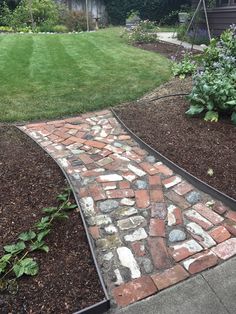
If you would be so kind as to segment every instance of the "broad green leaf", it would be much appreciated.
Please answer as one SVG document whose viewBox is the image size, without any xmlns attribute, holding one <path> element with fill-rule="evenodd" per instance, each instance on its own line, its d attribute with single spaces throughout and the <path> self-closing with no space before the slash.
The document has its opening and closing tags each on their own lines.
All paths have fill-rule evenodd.
<svg viewBox="0 0 236 314">
<path fill-rule="evenodd" d="M 66 203 L 64 207 L 63 205 L 63 210 L 71 210 L 77 208 L 77 205 L 75 204 L 67 203 L 67 205 Z"/>
<path fill-rule="evenodd" d="M 218 112 L 212 111 L 208 111 L 205 116 L 204 119 L 205 121 L 216 122 L 218 121 L 219 116 Z"/>
<path fill-rule="evenodd" d="M 37 241 L 40 242 L 41 242 L 46 235 L 52 230 L 48 229 L 47 230 L 41 231 L 37 236 Z"/>
<path fill-rule="evenodd" d="M 35 261 L 31 258 L 26 258 L 24 259 L 19 261 L 13 266 L 13 270 L 17 278 L 21 277 L 24 274 L 33 276 L 37 274 L 39 269 L 37 262 Z"/>
<path fill-rule="evenodd" d="M 61 194 L 57 196 L 57 199 L 62 201 L 66 201 L 68 197 L 68 195 L 66 194 Z"/>
<path fill-rule="evenodd" d="M 29 232 L 24 232 L 19 235 L 19 239 L 23 241 L 28 241 L 34 239 L 36 237 L 36 233 L 33 231 L 27 231 Z"/>
<path fill-rule="evenodd" d="M 7 266 L 12 256 L 11 254 L 5 254 L 5 256 L 4 254 L 0 260 L 0 274 L 5 272 Z"/>
<path fill-rule="evenodd" d="M 43 208 L 42 211 L 46 213 L 53 213 L 57 211 L 57 207 L 50 207 L 48 208 Z"/>
<path fill-rule="evenodd" d="M 30 246 L 30 250 L 33 251 L 41 249 L 42 246 L 46 244 L 45 243 L 44 241 L 36 241 L 31 245 Z"/>
<path fill-rule="evenodd" d="M 68 219 L 69 218 L 67 214 L 63 212 L 60 212 L 56 213 L 52 215 L 54 217 L 52 218 L 63 219 Z"/>
<path fill-rule="evenodd" d="M 43 246 L 39 248 L 41 250 L 47 253 L 49 252 L 49 247 L 47 245 L 43 245 Z"/>
<path fill-rule="evenodd" d="M 4 246 L 4 250 L 9 253 L 13 254 L 18 253 L 22 251 L 26 248 L 25 243 L 22 241 L 17 242 L 16 244 L 8 245 Z"/>
<path fill-rule="evenodd" d="M 41 218 L 40 222 L 36 223 L 35 225 L 39 231 L 40 230 L 48 229 L 50 225 L 50 217 L 48 216 L 44 216 L 46 217 Z"/>
<path fill-rule="evenodd" d="M 236 112 L 233 112 L 231 116 L 231 121 L 232 119 L 233 124 L 236 124 Z"/>
<path fill-rule="evenodd" d="M 186 114 L 192 116 L 198 114 L 199 114 L 204 111 L 204 106 L 200 106 L 194 105 L 196 106 L 191 105 L 190 107 L 186 112 Z"/>
</svg>

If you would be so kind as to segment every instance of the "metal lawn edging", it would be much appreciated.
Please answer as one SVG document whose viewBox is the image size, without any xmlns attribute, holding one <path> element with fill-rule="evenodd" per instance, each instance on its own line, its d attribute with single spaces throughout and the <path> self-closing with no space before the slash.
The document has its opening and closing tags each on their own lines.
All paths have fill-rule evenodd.
<svg viewBox="0 0 236 314">
<path fill-rule="evenodd" d="M 95 267 L 98 275 L 99 279 L 105 298 L 105 299 L 92 305 L 88 307 L 73 313 L 74 314 L 102 314 L 109 310 L 110 308 L 110 300 L 103 278 L 101 272 L 99 268 L 94 250 L 94 247 L 90 237 L 84 216 L 79 203 L 78 197 L 73 187 L 73 186 L 72 182 L 70 178 L 63 168 L 56 159 L 54 159 L 51 153 L 47 152 L 43 146 L 39 143 L 30 135 L 23 131 L 20 127 L 16 126 L 18 130 L 19 130 L 23 133 L 31 138 L 38 146 L 42 148 L 44 152 L 52 158 L 62 172 L 66 179 L 71 189 L 77 205 L 79 209 L 79 211 L 82 221 L 86 235 L 90 250 Z"/>
<path fill-rule="evenodd" d="M 210 195 L 218 200 L 222 202 L 233 210 L 235 210 L 236 212 L 236 200 L 223 193 L 211 186 L 196 177 L 188 172 L 184 169 L 176 164 L 156 150 L 149 145 L 140 138 L 130 129 L 129 129 L 119 116 L 117 115 L 115 111 L 111 108 L 111 112 L 112 112 L 114 116 L 123 127 L 132 137 L 138 144 L 150 153 L 162 161 L 169 167 L 178 174 L 180 175 L 187 180 L 197 188 L 202 191 Z"/>
</svg>

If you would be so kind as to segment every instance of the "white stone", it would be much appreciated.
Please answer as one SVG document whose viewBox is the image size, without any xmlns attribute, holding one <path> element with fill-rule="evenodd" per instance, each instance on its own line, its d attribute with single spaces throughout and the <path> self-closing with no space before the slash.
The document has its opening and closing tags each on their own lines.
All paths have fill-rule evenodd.
<svg viewBox="0 0 236 314">
<path fill-rule="evenodd" d="M 197 224 L 193 222 L 188 224 L 187 223 L 186 229 L 193 234 L 199 236 L 203 240 L 199 241 L 205 248 L 209 248 L 215 245 L 216 245 L 216 243 L 207 232 L 206 232 Z"/>
<path fill-rule="evenodd" d="M 99 226 L 107 225 L 112 223 L 112 221 L 110 217 L 106 215 L 98 215 L 96 218 L 96 224 Z"/>
<path fill-rule="evenodd" d="M 165 188 L 169 188 L 181 182 L 181 178 L 180 177 L 176 177 L 174 180 L 169 183 L 166 183 L 164 184 Z"/>
<path fill-rule="evenodd" d="M 92 217 L 96 215 L 96 212 L 94 206 L 94 201 L 92 197 L 84 197 L 80 199 L 80 202 L 81 208 L 86 218 Z"/>
<path fill-rule="evenodd" d="M 136 175 L 140 177 L 144 176 L 145 175 L 147 174 L 142 170 L 136 167 L 131 164 L 129 164 L 128 167 L 129 171 L 130 170 Z"/>
<path fill-rule="evenodd" d="M 122 198 L 120 204 L 126 206 L 133 206 L 135 203 L 135 201 L 131 199 L 127 198 L 123 198 L 123 200 Z"/>
<path fill-rule="evenodd" d="M 119 269 L 115 269 L 114 271 L 117 281 L 116 279 L 115 285 L 118 286 L 122 284 L 123 282 L 124 284 L 123 279 L 120 273 Z"/>
<path fill-rule="evenodd" d="M 117 233 L 117 228 L 113 225 L 108 225 L 110 226 L 106 226 L 104 229 L 107 234 L 111 235 Z"/>
<path fill-rule="evenodd" d="M 126 174 L 128 175 L 123 174 L 123 177 L 130 182 L 134 181 L 136 179 L 136 175 L 132 174 Z"/>
<path fill-rule="evenodd" d="M 59 158 L 58 161 L 61 165 L 62 167 L 67 168 L 69 165 L 69 163 L 66 158 Z"/>
<path fill-rule="evenodd" d="M 138 229 L 131 234 L 127 235 L 124 237 L 125 241 L 130 242 L 138 241 L 143 239 L 147 238 L 147 234 L 144 228 L 140 228 Z"/>
<path fill-rule="evenodd" d="M 123 180 L 122 176 L 115 174 L 110 174 L 108 175 L 102 175 L 98 177 L 99 182 L 112 182 L 121 181 Z"/>
<path fill-rule="evenodd" d="M 130 160 L 127 158 L 119 154 L 115 153 L 112 155 L 117 159 L 118 159 L 129 162 Z"/>
<path fill-rule="evenodd" d="M 106 262 L 107 261 L 111 260 L 113 257 L 114 256 L 112 252 L 110 252 L 106 254 L 103 256 L 103 258 Z"/>
<path fill-rule="evenodd" d="M 142 224 L 146 224 L 146 219 L 144 217 L 140 216 L 134 216 L 129 218 L 123 219 L 118 221 L 117 224 L 121 231 L 122 230 L 126 230 L 135 228 L 141 225 Z"/>
<path fill-rule="evenodd" d="M 117 250 L 118 255 L 121 265 L 130 269 L 132 279 L 138 278 L 141 277 L 141 273 L 138 265 L 130 249 L 126 247 L 121 247 L 117 249 Z"/>
</svg>

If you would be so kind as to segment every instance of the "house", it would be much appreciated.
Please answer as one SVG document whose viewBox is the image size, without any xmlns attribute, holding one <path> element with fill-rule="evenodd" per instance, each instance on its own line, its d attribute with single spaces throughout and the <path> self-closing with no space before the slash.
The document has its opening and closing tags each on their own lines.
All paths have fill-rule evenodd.
<svg viewBox="0 0 236 314">
<path fill-rule="evenodd" d="M 216 0 L 216 4 L 214 7 L 207 10 L 210 29 L 212 34 L 215 36 L 218 36 L 226 29 L 232 24 L 236 24 L 236 0 Z M 192 0 L 192 4 L 195 8 L 196 7 L 199 1 L 197 0 Z"/>
</svg>

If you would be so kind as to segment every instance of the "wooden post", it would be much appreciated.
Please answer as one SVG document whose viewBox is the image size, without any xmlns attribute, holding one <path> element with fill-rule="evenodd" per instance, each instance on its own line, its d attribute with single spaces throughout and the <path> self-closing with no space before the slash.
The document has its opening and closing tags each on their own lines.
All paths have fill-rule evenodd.
<svg viewBox="0 0 236 314">
<path fill-rule="evenodd" d="M 88 0 L 86 0 L 86 13 L 87 27 L 87 32 L 89 32 L 89 18 L 88 5 Z"/>
</svg>

